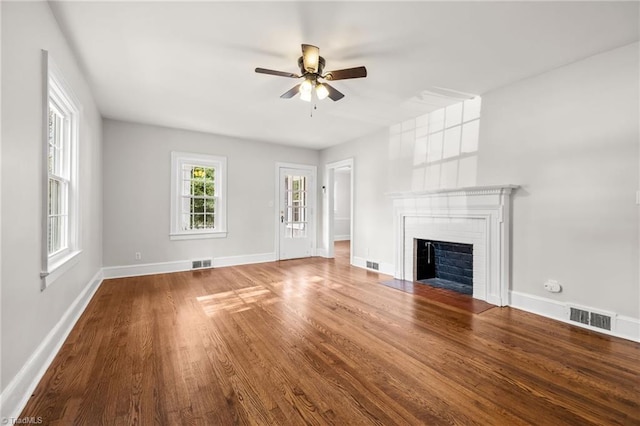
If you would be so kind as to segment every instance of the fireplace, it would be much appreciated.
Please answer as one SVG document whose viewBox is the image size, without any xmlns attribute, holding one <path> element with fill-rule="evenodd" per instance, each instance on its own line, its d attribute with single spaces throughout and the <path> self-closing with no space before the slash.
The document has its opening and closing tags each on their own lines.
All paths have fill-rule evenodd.
<svg viewBox="0 0 640 426">
<path fill-rule="evenodd" d="M 413 262 L 414 268 L 413 281 L 466 294 L 473 294 L 473 244 L 468 244 L 444 241 L 429 240 L 414 238 L 414 258 Z"/>
<path fill-rule="evenodd" d="M 445 190 L 391 194 L 394 199 L 396 254 L 396 263 L 395 278 L 412 281 L 416 279 L 415 272 L 418 268 L 414 254 L 416 250 L 415 240 L 471 245 L 471 293 L 473 297 L 500 306 L 509 305 L 510 253 L 510 194 L 517 186 L 507 185 L 505 186 L 477 187 L 452 190 Z"/>
</svg>

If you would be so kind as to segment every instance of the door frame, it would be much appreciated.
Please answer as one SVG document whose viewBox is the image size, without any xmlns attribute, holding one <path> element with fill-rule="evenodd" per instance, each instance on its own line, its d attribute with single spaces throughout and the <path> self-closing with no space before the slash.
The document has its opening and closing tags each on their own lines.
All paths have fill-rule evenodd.
<svg viewBox="0 0 640 426">
<path fill-rule="evenodd" d="M 317 199 L 317 166 L 313 165 L 282 162 L 276 162 L 275 167 L 275 196 L 274 209 L 275 251 L 275 260 L 280 261 L 280 203 L 281 199 L 280 172 L 281 168 L 288 168 L 299 169 L 311 172 L 312 182 L 308 189 L 309 209 L 309 214 L 312 220 L 309 227 L 310 238 L 312 246 L 311 249 L 311 255 L 316 257 L 317 247 L 317 237 L 318 215 L 316 211 Z"/>
<path fill-rule="evenodd" d="M 323 193 L 324 198 L 323 207 L 323 240 L 326 246 L 326 257 L 331 258 L 335 258 L 334 247 L 334 199 L 335 193 L 334 189 L 335 175 L 335 170 L 339 168 L 350 167 L 350 173 L 350 248 L 350 264 L 353 264 L 354 250 L 354 229 L 355 225 L 354 202 L 355 197 L 354 176 L 354 157 L 334 162 L 328 163 L 325 166 Z"/>
</svg>

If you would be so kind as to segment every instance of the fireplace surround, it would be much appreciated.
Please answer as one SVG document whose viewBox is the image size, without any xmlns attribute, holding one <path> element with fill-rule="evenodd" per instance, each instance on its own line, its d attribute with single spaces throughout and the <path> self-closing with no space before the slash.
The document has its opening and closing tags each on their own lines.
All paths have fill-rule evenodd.
<svg viewBox="0 0 640 426">
<path fill-rule="evenodd" d="M 396 249 L 395 279 L 414 281 L 414 240 L 419 239 L 468 244 L 473 245 L 473 297 L 498 306 L 509 306 L 510 266 L 510 195 L 517 185 L 502 185 L 443 190 L 401 193 L 391 194 L 394 206 L 394 229 Z"/>
</svg>

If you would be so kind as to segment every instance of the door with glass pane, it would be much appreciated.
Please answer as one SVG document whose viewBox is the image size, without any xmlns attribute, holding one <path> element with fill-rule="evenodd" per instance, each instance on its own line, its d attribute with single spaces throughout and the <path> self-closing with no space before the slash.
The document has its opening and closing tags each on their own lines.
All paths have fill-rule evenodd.
<svg viewBox="0 0 640 426">
<path fill-rule="evenodd" d="M 282 167 L 279 173 L 280 196 L 279 225 L 279 260 L 306 257 L 312 256 L 313 252 L 314 230 L 313 193 L 314 184 L 312 171 L 307 169 L 287 168 Z"/>
</svg>

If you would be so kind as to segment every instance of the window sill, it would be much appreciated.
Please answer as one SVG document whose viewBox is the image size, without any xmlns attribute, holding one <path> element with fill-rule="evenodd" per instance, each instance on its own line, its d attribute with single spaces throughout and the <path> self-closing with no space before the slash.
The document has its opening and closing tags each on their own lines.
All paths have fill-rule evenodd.
<svg viewBox="0 0 640 426">
<path fill-rule="evenodd" d="M 43 279 L 43 285 L 42 290 L 43 290 L 58 279 L 79 262 L 79 256 L 82 250 L 78 250 L 71 252 L 54 263 L 49 265 L 48 271 L 40 275 Z"/>
<path fill-rule="evenodd" d="M 177 233 L 170 233 L 170 240 L 183 240 L 202 239 L 223 238 L 227 238 L 227 232 L 225 231 L 212 232 L 199 232 Z"/>
</svg>

